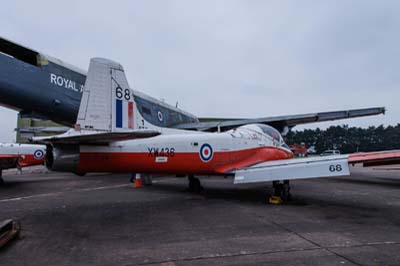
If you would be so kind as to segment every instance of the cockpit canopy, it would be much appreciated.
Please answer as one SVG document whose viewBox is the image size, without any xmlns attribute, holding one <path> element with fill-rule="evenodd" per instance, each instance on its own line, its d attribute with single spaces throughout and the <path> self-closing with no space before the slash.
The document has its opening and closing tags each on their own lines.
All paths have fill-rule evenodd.
<svg viewBox="0 0 400 266">
<path fill-rule="evenodd" d="M 280 133 L 279 131 L 272 127 L 267 125 L 261 124 L 256 124 L 256 126 L 260 128 L 265 134 L 270 136 L 271 137 L 279 143 L 283 142 L 283 138 Z"/>
<path fill-rule="evenodd" d="M 274 142 L 275 143 L 280 146 L 284 146 L 284 147 L 288 148 L 284 141 L 283 137 L 282 136 L 279 131 L 272 127 L 268 125 L 262 124 L 250 124 L 240 127 L 241 128 L 249 130 L 254 132 L 255 131 L 259 133 L 260 134 L 270 137 Z"/>
</svg>

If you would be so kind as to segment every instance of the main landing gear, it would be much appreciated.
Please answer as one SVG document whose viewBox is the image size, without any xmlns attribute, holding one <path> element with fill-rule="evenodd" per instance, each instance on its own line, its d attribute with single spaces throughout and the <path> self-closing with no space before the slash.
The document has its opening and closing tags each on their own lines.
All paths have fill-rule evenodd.
<svg viewBox="0 0 400 266">
<path fill-rule="evenodd" d="M 274 195 L 269 198 L 269 203 L 274 204 L 281 204 L 282 202 L 289 201 L 291 200 L 290 187 L 289 180 L 284 180 L 283 182 L 279 181 L 273 181 L 273 190 L 274 190 L 273 194 Z"/>
<path fill-rule="evenodd" d="M 194 175 L 189 175 L 188 178 L 189 183 L 188 188 L 189 191 L 192 192 L 201 192 L 205 189 L 201 186 L 200 180 L 199 179 L 194 177 Z"/>
</svg>

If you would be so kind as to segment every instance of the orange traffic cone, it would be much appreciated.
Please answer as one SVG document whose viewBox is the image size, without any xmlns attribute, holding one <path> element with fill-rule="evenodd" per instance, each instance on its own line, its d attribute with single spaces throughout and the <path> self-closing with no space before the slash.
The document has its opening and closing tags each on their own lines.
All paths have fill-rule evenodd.
<svg viewBox="0 0 400 266">
<path fill-rule="evenodd" d="M 133 186 L 134 188 L 138 188 L 143 186 L 141 178 L 141 175 L 140 174 L 136 174 L 135 180 Z"/>
</svg>

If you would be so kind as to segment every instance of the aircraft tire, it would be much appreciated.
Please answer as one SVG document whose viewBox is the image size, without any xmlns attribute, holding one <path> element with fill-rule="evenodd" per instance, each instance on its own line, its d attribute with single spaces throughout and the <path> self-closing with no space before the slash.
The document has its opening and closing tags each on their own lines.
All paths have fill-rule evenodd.
<svg viewBox="0 0 400 266">
<path fill-rule="evenodd" d="M 83 172 L 74 172 L 75 175 L 80 176 L 84 176 L 87 174 Z"/>
<path fill-rule="evenodd" d="M 195 176 L 190 175 L 189 178 L 189 190 L 190 192 L 194 192 L 198 193 L 203 191 L 204 189 L 201 185 L 201 183 L 199 179 L 194 177 Z"/>
</svg>

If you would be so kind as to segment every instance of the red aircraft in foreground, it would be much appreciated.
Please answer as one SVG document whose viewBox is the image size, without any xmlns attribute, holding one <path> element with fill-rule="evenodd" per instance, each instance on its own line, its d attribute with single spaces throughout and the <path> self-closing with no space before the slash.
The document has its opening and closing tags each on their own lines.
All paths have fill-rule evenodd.
<svg viewBox="0 0 400 266">
<path fill-rule="evenodd" d="M 6 169 L 15 168 L 21 169 L 23 167 L 38 165 L 44 164 L 44 160 L 45 156 L 46 146 L 42 145 L 23 144 L 11 143 L 0 143 L 0 184 L 3 184 L 4 182 L 2 178 L 2 170 Z"/>
<path fill-rule="evenodd" d="M 157 174 L 184 174 L 189 176 L 189 188 L 196 190 L 201 189 L 200 181 L 193 175 L 233 175 L 235 184 L 274 181 L 275 194 L 284 198 L 289 197 L 289 180 L 294 179 L 339 176 L 350 175 L 349 163 L 369 162 L 369 163 L 400 159 L 400 152 L 342 155 L 297 159 L 293 159 L 293 154 L 277 130 L 265 124 L 248 124 L 222 132 L 206 132 L 177 129 L 156 126 L 143 118 L 136 106 L 135 97 L 127 82 L 122 65 L 106 59 L 96 58 L 91 60 L 75 127 L 63 134 L 51 137 L 34 138 L 35 141 L 47 144 L 46 164 L 52 170 L 80 173 L 95 172 L 123 172 Z M 158 119 L 163 119 L 162 113 Z"/>
</svg>

